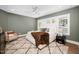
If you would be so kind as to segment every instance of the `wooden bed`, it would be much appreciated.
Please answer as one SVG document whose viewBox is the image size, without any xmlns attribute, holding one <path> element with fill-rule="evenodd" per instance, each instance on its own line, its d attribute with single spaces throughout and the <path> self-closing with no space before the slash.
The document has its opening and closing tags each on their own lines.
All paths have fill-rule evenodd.
<svg viewBox="0 0 79 59">
<path fill-rule="evenodd" d="M 33 32 L 31 33 L 35 40 L 36 47 L 38 47 L 41 43 L 43 45 L 44 44 L 49 45 L 49 34 L 45 32 Z"/>
</svg>

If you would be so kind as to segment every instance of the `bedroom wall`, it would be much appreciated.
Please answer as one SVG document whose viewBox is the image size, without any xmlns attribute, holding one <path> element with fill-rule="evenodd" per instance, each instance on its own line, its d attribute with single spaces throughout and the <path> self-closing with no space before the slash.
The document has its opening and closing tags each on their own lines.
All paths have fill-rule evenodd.
<svg viewBox="0 0 79 59">
<path fill-rule="evenodd" d="M 12 30 L 17 32 L 18 33 L 22 33 L 22 34 L 27 32 L 30 31 L 37 29 L 36 28 L 36 20 L 33 18 L 28 17 L 24 16 L 17 15 L 13 14 L 8 14 L 8 30 Z"/>
<path fill-rule="evenodd" d="M 48 15 L 38 18 L 38 20 L 52 17 L 65 14 L 70 13 L 70 36 L 68 36 L 68 39 L 71 40 L 79 42 L 79 6 L 77 6 L 77 7 L 66 10 L 62 11 L 52 14 Z"/>
<path fill-rule="evenodd" d="M 8 18 L 6 13 L 5 12 L 5 11 L 0 10 L 0 25 L 4 31 L 6 31 L 8 26 Z"/>
<path fill-rule="evenodd" d="M 21 33 L 23 34 L 28 32 L 29 31 L 36 30 L 36 20 L 33 18 L 25 16 L 18 15 L 5 12 L 5 11 L 0 10 L 0 25 L 5 31 L 9 31 L 10 30 L 11 31 L 12 30 L 18 33 L 18 34 Z"/>
</svg>

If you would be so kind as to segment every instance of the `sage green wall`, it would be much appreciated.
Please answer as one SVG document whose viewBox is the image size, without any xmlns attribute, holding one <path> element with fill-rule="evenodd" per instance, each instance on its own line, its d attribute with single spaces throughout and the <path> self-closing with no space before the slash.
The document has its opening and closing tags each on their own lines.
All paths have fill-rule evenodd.
<svg viewBox="0 0 79 59">
<path fill-rule="evenodd" d="M 3 29 L 5 32 L 7 30 L 8 24 L 8 19 L 7 15 L 4 11 L 0 10 L 0 25 Z"/>
<path fill-rule="evenodd" d="M 27 32 L 30 31 L 37 29 L 36 28 L 36 20 L 34 18 L 23 16 L 12 14 L 8 14 L 8 30 L 12 30 L 17 32 L 18 33 L 22 33 L 22 34 Z"/>
<path fill-rule="evenodd" d="M 70 36 L 67 38 L 74 41 L 78 41 L 79 43 L 79 6 L 76 7 L 71 9 L 70 9 L 62 11 L 52 14 L 48 15 L 38 18 L 39 19 L 43 19 L 56 16 L 65 14 L 70 13 Z"/>
<path fill-rule="evenodd" d="M 9 31 L 10 30 L 11 31 L 12 30 L 18 33 L 18 34 L 21 33 L 23 34 L 29 31 L 36 30 L 36 20 L 33 18 L 25 16 L 18 15 L 5 12 L 5 11 L 0 10 L 0 25 L 5 31 Z"/>
</svg>

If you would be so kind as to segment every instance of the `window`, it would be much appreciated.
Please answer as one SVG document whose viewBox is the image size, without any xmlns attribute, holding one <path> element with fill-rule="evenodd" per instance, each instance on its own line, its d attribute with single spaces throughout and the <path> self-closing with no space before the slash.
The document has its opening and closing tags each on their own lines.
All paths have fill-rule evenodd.
<svg viewBox="0 0 79 59">
<path fill-rule="evenodd" d="M 51 29 L 53 33 L 52 27 L 54 29 L 58 29 L 56 31 L 57 33 L 61 33 L 65 35 L 70 35 L 70 14 L 69 13 L 67 14 L 61 15 L 50 18 L 47 18 L 38 20 L 38 28 L 37 26 L 38 29 L 43 28 L 49 28 L 50 31 Z"/>
</svg>

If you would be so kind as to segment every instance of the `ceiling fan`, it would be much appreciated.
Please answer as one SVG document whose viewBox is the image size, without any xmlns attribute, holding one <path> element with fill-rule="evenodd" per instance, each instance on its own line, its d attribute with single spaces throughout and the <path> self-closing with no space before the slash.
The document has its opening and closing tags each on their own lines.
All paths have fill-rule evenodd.
<svg viewBox="0 0 79 59">
<path fill-rule="evenodd" d="M 38 6 L 32 6 L 32 11 L 33 15 L 35 15 L 39 14 L 39 10 L 40 10 Z"/>
</svg>

